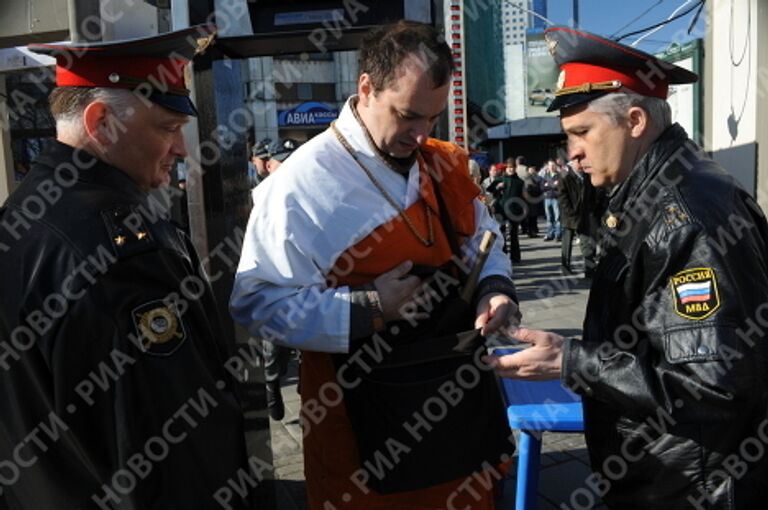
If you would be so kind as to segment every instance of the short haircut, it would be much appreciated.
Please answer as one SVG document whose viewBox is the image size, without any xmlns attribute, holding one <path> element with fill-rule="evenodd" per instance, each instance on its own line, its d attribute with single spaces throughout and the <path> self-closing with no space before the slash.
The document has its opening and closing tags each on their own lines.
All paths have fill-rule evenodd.
<svg viewBox="0 0 768 510">
<path fill-rule="evenodd" d="M 480 166 L 478 162 L 472 159 L 469 159 L 468 163 L 468 167 L 469 175 L 475 177 L 481 176 L 481 170 Z"/>
<path fill-rule="evenodd" d="M 606 114 L 616 126 L 627 117 L 627 113 L 630 108 L 636 106 L 642 108 L 647 114 L 652 125 L 662 130 L 672 125 L 670 104 L 664 99 L 640 95 L 625 88 L 617 92 L 607 94 L 592 101 L 588 105 L 586 110 Z"/>
<path fill-rule="evenodd" d="M 57 87 L 49 94 L 49 102 L 51 113 L 57 125 L 57 129 L 74 128 L 80 121 L 81 116 L 87 105 L 95 101 L 102 101 L 110 106 L 115 116 L 120 119 L 125 119 L 135 111 L 138 96 L 129 90 L 124 89 L 81 87 Z"/>
<path fill-rule="evenodd" d="M 449 81 L 454 66 L 451 50 L 436 29 L 429 25 L 405 20 L 401 20 L 395 23 L 378 28 L 369 33 L 362 41 L 359 63 L 360 73 L 368 73 L 375 92 L 384 90 L 397 79 L 399 67 L 409 57 L 414 57 L 429 75 L 435 89 L 444 85 Z"/>
</svg>

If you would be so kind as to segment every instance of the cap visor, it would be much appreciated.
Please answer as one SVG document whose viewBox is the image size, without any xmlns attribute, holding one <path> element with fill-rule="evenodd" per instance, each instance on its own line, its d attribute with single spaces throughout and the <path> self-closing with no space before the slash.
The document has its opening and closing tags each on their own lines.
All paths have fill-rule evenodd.
<svg viewBox="0 0 768 510">
<path fill-rule="evenodd" d="M 561 110 L 582 104 L 584 104 L 610 93 L 610 91 L 601 91 L 603 92 L 585 93 L 578 93 L 556 96 L 555 98 L 547 109 L 547 112 L 552 112 L 557 110 Z"/>
<path fill-rule="evenodd" d="M 154 103 L 162 106 L 172 111 L 192 116 L 197 117 L 198 113 L 193 103 L 189 97 L 180 95 L 157 93 L 153 93 L 149 95 L 148 99 Z"/>
<path fill-rule="evenodd" d="M 278 154 L 272 156 L 271 159 L 273 159 L 282 162 L 289 157 L 292 153 L 288 152 L 284 153 Z"/>
</svg>

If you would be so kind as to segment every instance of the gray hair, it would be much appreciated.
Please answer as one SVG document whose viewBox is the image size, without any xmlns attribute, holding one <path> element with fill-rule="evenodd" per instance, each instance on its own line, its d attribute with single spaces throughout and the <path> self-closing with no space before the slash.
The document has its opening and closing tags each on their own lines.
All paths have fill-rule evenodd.
<svg viewBox="0 0 768 510">
<path fill-rule="evenodd" d="M 81 133 L 83 129 L 81 118 L 83 112 L 89 103 L 96 101 L 107 103 L 117 120 L 122 121 L 134 114 L 137 109 L 137 103 L 140 99 L 132 91 L 124 89 L 100 88 L 62 87 L 55 90 L 51 97 L 51 110 L 56 123 L 57 132 Z"/>
<path fill-rule="evenodd" d="M 651 125 L 662 131 L 672 124 L 670 104 L 664 99 L 640 95 L 628 89 L 624 88 L 617 92 L 607 94 L 590 102 L 586 110 L 606 114 L 614 124 L 618 124 L 627 118 L 627 113 L 630 108 L 636 106 L 642 108 L 648 115 Z"/>
<path fill-rule="evenodd" d="M 476 160 L 470 159 L 468 162 L 468 167 L 469 175 L 473 177 L 481 176 L 481 170 L 479 165 Z"/>
</svg>

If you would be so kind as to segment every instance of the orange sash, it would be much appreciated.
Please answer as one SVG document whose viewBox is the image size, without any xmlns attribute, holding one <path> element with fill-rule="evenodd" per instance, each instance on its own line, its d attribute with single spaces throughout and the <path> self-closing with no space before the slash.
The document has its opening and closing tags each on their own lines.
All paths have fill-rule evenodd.
<svg viewBox="0 0 768 510">
<path fill-rule="evenodd" d="M 304 423 L 304 453 L 307 496 L 309 510 L 342 509 L 377 510 L 381 509 L 422 510 L 450 507 L 477 510 L 493 510 L 493 503 L 489 480 L 479 475 L 417 491 L 383 495 L 373 492 L 352 475 L 360 468 L 355 438 L 336 381 L 335 368 L 331 357 L 325 353 L 304 351 L 302 355 L 301 376 L 302 416 Z M 338 286 L 366 284 L 406 260 L 419 264 L 439 266 L 447 262 L 453 255 L 440 223 L 438 207 L 431 179 L 425 172 L 424 165 L 420 165 L 420 199 L 405 211 L 413 225 L 425 238 L 428 231 L 425 207 L 431 208 L 436 243 L 428 248 L 417 239 L 399 216 L 377 228 L 338 259 L 329 281 Z M 474 198 L 479 194 L 479 188 L 469 179 L 466 155 L 455 145 L 430 139 L 421 150 L 427 166 L 434 173 L 458 236 L 471 236 L 475 230 Z M 435 464 L 451 459 L 450 445 L 446 445 L 445 459 L 435 458 Z"/>
</svg>

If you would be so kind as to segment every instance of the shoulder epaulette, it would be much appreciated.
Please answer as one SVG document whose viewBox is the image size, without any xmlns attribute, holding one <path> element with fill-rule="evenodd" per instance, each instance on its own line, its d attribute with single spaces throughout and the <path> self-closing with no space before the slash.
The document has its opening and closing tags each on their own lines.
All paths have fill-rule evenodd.
<svg viewBox="0 0 768 510">
<path fill-rule="evenodd" d="M 677 199 L 673 193 L 666 193 L 660 202 L 663 222 L 667 230 L 673 230 L 684 225 L 692 223 L 693 221 L 684 203 Z"/>
<path fill-rule="evenodd" d="M 117 207 L 101 211 L 101 214 L 108 232 L 113 249 L 118 258 L 122 259 L 155 249 L 156 245 L 150 230 L 146 224 L 144 217 L 131 206 L 122 205 Z"/>
</svg>

